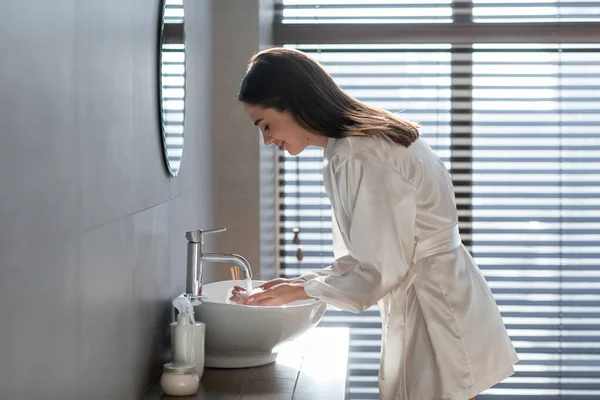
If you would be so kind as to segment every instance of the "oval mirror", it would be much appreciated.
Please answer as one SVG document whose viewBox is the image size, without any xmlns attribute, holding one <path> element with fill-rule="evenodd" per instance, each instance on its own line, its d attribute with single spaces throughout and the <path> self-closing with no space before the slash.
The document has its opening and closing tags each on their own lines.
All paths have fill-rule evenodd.
<svg viewBox="0 0 600 400">
<path fill-rule="evenodd" d="M 159 37 L 159 66 L 160 76 L 159 89 L 160 123 L 164 153 L 167 168 L 173 177 L 177 176 L 181 164 L 184 142 L 185 102 L 186 66 L 184 11 L 183 0 L 161 0 L 161 11 Z"/>
</svg>

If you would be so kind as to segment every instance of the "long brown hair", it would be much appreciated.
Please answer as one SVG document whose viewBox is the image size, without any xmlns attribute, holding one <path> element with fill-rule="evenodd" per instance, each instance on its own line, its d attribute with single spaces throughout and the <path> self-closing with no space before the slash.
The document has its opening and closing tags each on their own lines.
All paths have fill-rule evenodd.
<svg viewBox="0 0 600 400">
<path fill-rule="evenodd" d="M 368 105 L 352 97 L 342 90 L 319 63 L 301 51 L 283 48 L 270 48 L 254 55 L 249 62 L 249 66 L 238 93 L 238 100 L 249 105 L 273 108 L 281 112 L 288 111 L 302 127 L 316 134 L 331 138 L 340 138 L 350 136 L 378 137 L 402 146 L 409 147 L 419 136 L 418 124 L 406 121 L 391 112 Z"/>
</svg>

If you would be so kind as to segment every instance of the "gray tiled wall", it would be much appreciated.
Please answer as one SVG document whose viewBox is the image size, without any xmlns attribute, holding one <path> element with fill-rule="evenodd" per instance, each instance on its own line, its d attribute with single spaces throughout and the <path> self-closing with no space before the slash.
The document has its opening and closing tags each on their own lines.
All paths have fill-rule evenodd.
<svg viewBox="0 0 600 400">
<path fill-rule="evenodd" d="M 169 178 L 164 165 L 157 123 L 156 79 L 158 0 L 22 0 L 3 3 L 0 40 L 0 399 L 20 400 L 43 399 L 138 399 L 159 371 L 168 347 L 169 299 L 184 289 L 185 253 L 184 231 L 212 225 L 211 110 L 212 1 L 204 0 L 186 1 L 186 15 L 188 39 L 188 89 L 185 152 L 179 178 Z"/>
</svg>

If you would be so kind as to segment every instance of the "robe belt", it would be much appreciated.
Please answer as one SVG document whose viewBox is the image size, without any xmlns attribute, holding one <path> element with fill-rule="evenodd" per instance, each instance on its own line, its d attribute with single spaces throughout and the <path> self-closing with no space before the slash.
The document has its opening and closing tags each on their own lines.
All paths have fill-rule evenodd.
<svg viewBox="0 0 600 400">
<path fill-rule="evenodd" d="M 417 275 L 413 267 L 418 260 L 428 257 L 433 255 L 451 251 L 460 246 L 461 242 L 458 225 L 454 225 L 451 227 L 443 230 L 433 236 L 418 242 L 415 245 L 412 262 L 406 275 L 401 281 L 399 286 L 405 291 L 410 287 Z"/>
</svg>

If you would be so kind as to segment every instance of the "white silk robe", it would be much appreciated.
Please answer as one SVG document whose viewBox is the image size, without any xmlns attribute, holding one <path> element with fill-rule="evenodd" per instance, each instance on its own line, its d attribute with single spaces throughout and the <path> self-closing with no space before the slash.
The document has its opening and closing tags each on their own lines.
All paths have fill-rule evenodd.
<svg viewBox="0 0 600 400">
<path fill-rule="evenodd" d="M 329 268 L 311 271 L 303 275 L 307 294 L 340 309 L 358 313 L 377 303 L 381 311 L 382 325 L 382 350 L 379 374 L 379 387 L 381 400 L 466 400 L 514 374 L 513 366 L 518 360 L 493 296 L 481 272 L 461 242 L 458 230 L 458 219 L 451 179 L 443 163 L 421 137 L 408 148 L 388 144 L 380 139 L 352 137 L 341 139 L 329 139 L 324 158 L 324 184 L 334 212 L 333 224 L 335 260 Z"/>
</svg>

